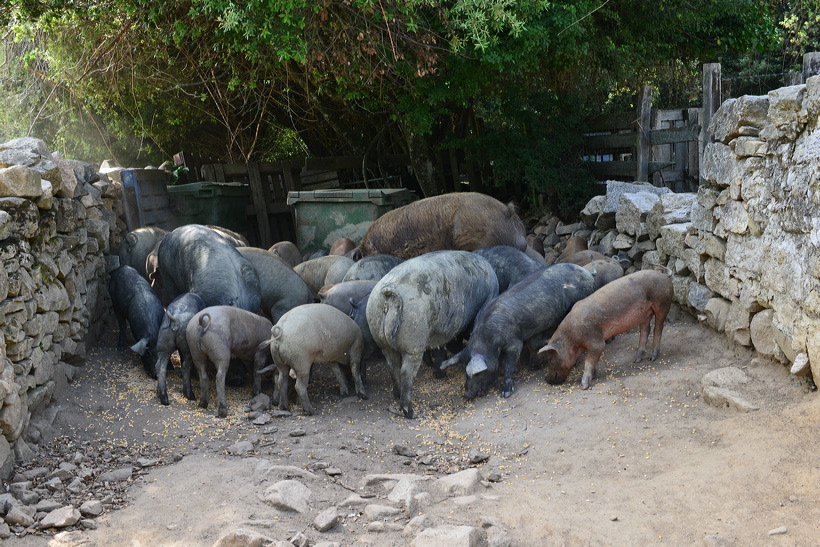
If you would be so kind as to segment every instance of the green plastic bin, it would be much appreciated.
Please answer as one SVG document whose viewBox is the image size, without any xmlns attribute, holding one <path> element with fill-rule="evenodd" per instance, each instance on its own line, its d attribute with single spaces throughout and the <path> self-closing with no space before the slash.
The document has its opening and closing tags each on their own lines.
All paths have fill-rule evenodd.
<svg viewBox="0 0 820 547">
<path fill-rule="evenodd" d="M 373 221 L 389 211 L 408 204 L 417 199 L 416 195 L 408 189 L 355 189 L 353 190 L 332 190 L 298 191 L 288 193 L 287 204 L 292 206 L 298 248 L 305 254 L 321 249 L 327 251 L 338 238 L 348 237 L 358 244 Z"/>
<path fill-rule="evenodd" d="M 248 230 L 247 215 L 247 210 L 250 199 L 249 187 L 244 183 L 197 182 L 193 183 L 168 187 L 171 224 L 173 228 L 188 224 L 217 225 L 246 235 Z"/>
</svg>

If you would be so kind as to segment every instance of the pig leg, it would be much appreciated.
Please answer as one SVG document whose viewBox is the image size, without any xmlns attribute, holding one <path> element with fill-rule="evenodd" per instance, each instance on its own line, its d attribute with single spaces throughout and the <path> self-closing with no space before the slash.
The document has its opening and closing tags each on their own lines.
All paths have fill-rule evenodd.
<svg viewBox="0 0 820 547">
<path fill-rule="evenodd" d="M 299 396 L 303 409 L 307 415 L 313 415 L 313 409 L 308 396 L 307 387 L 310 375 L 311 362 L 309 363 L 296 364 L 293 370 L 298 370 L 296 377 L 295 386 L 296 391 Z M 338 369 L 338 365 L 336 365 L 337 371 Z M 341 375 L 340 370 L 339 373 Z"/>
<path fill-rule="evenodd" d="M 127 314 L 126 310 L 121 310 L 118 306 L 114 306 L 115 315 L 118 323 L 119 329 L 117 350 L 121 351 L 125 349 L 126 339 L 127 334 L 126 332 L 127 318 Z"/>
<path fill-rule="evenodd" d="M 385 348 L 383 351 L 390 374 L 393 381 L 393 398 L 400 398 L 400 374 L 402 359 L 401 354 L 391 348 Z"/>
<path fill-rule="evenodd" d="M 400 399 L 399 406 L 406 418 L 410 419 L 414 418 L 414 411 L 410 400 L 412 393 L 412 387 L 413 381 L 418 372 L 419 368 L 421 367 L 423 354 L 404 354 L 400 371 Z"/>
<path fill-rule="evenodd" d="M 288 394 L 289 386 L 289 377 L 290 367 L 283 365 L 279 365 L 278 370 L 278 377 L 276 383 L 279 392 L 278 401 L 279 408 L 282 410 L 289 410 Z"/>
<path fill-rule="evenodd" d="M 216 369 L 216 378 L 215 378 L 217 394 L 217 403 L 218 401 L 217 413 L 218 417 L 222 418 L 227 417 L 227 404 L 225 386 L 226 377 L 230 366 L 230 359 L 226 360 L 220 360 L 215 361 Z"/>
<path fill-rule="evenodd" d="M 334 362 L 329 364 L 331 367 L 333 373 L 339 383 L 340 389 L 340 395 L 343 399 L 349 396 L 349 390 L 347 381 L 346 376 L 342 371 L 338 363 Z"/>
<path fill-rule="evenodd" d="M 350 350 L 349 363 L 352 373 L 357 396 L 362 399 L 367 399 L 368 397 L 366 389 L 362 356 L 364 346 L 361 344 L 354 344 Z"/>
<path fill-rule="evenodd" d="M 634 360 L 635 363 L 641 362 L 644 356 L 646 347 L 648 340 L 650 328 L 651 314 L 640 326 L 640 340 L 639 347 L 636 353 Z"/>
<path fill-rule="evenodd" d="M 523 342 L 519 341 L 503 349 L 501 355 L 501 362 L 504 372 L 504 379 L 502 383 L 502 397 L 507 398 L 511 396 L 514 389 L 514 375 L 517 368 L 517 364 L 521 354 Z"/>
<path fill-rule="evenodd" d="M 157 355 L 159 356 L 155 365 L 155 369 L 157 372 L 157 381 L 158 379 L 157 390 L 158 397 L 162 405 L 169 405 L 166 382 L 167 370 L 170 354 L 162 352 Z"/>
<path fill-rule="evenodd" d="M 191 377 L 193 366 L 192 358 L 189 352 L 185 352 L 184 355 L 181 355 L 182 361 L 181 366 L 183 378 L 183 395 L 189 400 L 194 400 L 195 396 L 193 390 Z"/>
<path fill-rule="evenodd" d="M 199 407 L 207 410 L 209 403 L 209 383 L 207 369 L 207 357 L 205 357 L 201 363 L 198 359 L 194 361 L 199 377 L 200 390 Z"/>
<path fill-rule="evenodd" d="M 655 311 L 655 323 L 654 327 L 652 351 L 650 355 L 650 361 L 656 360 L 658 356 L 660 343 L 664 326 L 665 320 L 668 314 L 671 304 L 667 305 L 663 305 L 660 309 Z"/>
<path fill-rule="evenodd" d="M 590 346 L 587 350 L 585 360 L 584 371 L 581 383 L 581 388 L 585 390 L 589 389 L 591 381 L 597 376 L 597 364 L 605 347 L 605 342 L 602 344 L 595 344 Z"/>
</svg>

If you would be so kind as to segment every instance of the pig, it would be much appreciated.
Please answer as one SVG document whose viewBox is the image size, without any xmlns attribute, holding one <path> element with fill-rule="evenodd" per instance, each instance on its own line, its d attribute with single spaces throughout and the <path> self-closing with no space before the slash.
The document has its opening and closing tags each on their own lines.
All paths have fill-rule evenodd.
<svg viewBox="0 0 820 547">
<path fill-rule="evenodd" d="M 508 246 L 493 246 L 472 251 L 489 261 L 498 279 L 499 293 L 503 292 L 536 270 L 543 269 L 545 266 L 518 249 Z"/>
<path fill-rule="evenodd" d="M 358 325 L 348 316 L 334 307 L 322 304 L 306 304 L 288 311 L 270 330 L 269 350 L 278 372 L 276 387 L 279 393 L 278 401 L 281 409 L 288 409 L 288 379 L 292 372 L 296 377 L 295 387 L 304 411 L 309 415 L 313 415 L 313 408 L 308 397 L 307 388 L 311 368 L 314 363 L 331 363 L 335 374 L 340 384 L 340 394 L 343 398 L 348 396 L 348 387 L 338 364 L 348 365 L 351 369 L 357 395 L 363 399 L 367 399 L 367 394 L 362 382 L 359 369 L 363 345 L 363 335 Z"/>
<path fill-rule="evenodd" d="M 525 342 L 542 332 L 556 327 L 576 302 L 592 294 L 595 283 L 593 274 L 582 267 L 572 264 L 557 264 L 536 271 L 488 302 L 478 315 L 467 345 L 464 350 L 441 364 L 442 368 L 466 363 L 466 396 L 471 399 L 479 396 L 494 384 L 500 364 L 504 374 L 500 395 L 505 398 L 510 397 L 514 389 L 514 374 Z"/>
<path fill-rule="evenodd" d="M 260 281 L 261 303 L 264 313 L 268 315 L 274 324 L 284 313 L 301 304 L 311 303 L 315 301 L 315 295 L 298 274 L 266 250 L 250 247 L 237 247 L 238 252 L 254 266 Z"/>
<path fill-rule="evenodd" d="M 324 286 L 319 293 L 319 299 L 321 303 L 330 305 L 338 309 L 347 315 L 350 315 L 352 308 L 351 301 L 356 302 L 360 301 L 365 295 L 369 295 L 373 288 L 377 282 L 376 280 L 355 280 L 351 281 L 344 281 L 336 284 Z"/>
<path fill-rule="evenodd" d="M 355 322 L 359 327 L 362 332 L 364 347 L 360 367 L 360 372 L 363 384 L 366 389 L 368 388 L 367 378 L 366 373 L 368 361 L 381 358 L 382 354 L 380 350 L 376 344 L 367 321 L 366 310 L 370 295 L 370 292 L 361 297 L 358 301 L 350 300 L 350 311 L 348 314 Z"/>
<path fill-rule="evenodd" d="M 583 250 L 570 255 L 556 261 L 556 263 L 572 263 L 580 266 L 584 266 L 595 260 L 612 260 L 611 258 L 597 251 Z"/>
<path fill-rule="evenodd" d="M 126 321 L 130 327 L 132 333 L 137 343 L 130 348 L 140 355 L 142 363 L 147 373 L 152 377 L 156 376 L 154 365 L 157 359 L 156 348 L 158 333 L 164 312 L 162 304 L 148 282 L 132 266 L 124 265 L 111 272 L 108 289 L 114 311 L 119 327 L 118 350 L 124 349 L 126 340 Z"/>
<path fill-rule="evenodd" d="M 595 274 L 596 290 L 608 283 L 623 276 L 624 274 L 624 269 L 616 259 L 608 258 L 605 260 L 598 259 L 582 266 Z"/>
<path fill-rule="evenodd" d="M 157 360 L 155 366 L 158 381 L 157 392 L 161 404 L 169 405 L 166 383 L 167 369 L 170 357 L 174 351 L 179 351 L 183 378 L 183 394 L 191 401 L 194 397 L 191 381 L 192 361 L 187 342 L 186 331 L 187 325 L 191 317 L 206 307 L 204 301 L 197 295 L 193 293 L 184 293 L 176 298 L 169 305 L 166 310 L 159 329 L 157 344 Z"/>
<path fill-rule="evenodd" d="M 119 249 L 120 266 L 127 265 L 132 267 L 143 277 L 148 280 L 149 278 L 146 268 L 146 260 L 149 254 L 158 244 L 168 232 L 162 228 L 156 227 L 143 227 L 130 232 L 125 237 Z"/>
<path fill-rule="evenodd" d="M 377 254 L 388 254 L 408 259 L 436 250 L 456 250 L 473 251 L 479 248 L 497 245 L 509 245 L 523 251 L 526 246 L 524 226 L 513 204 L 504 204 L 494 198 L 480 193 L 464 192 L 429 197 L 389 211 L 373 222 L 357 247 L 358 252 L 362 257 Z"/>
<path fill-rule="evenodd" d="M 294 267 L 294 271 L 302 278 L 314 294 L 318 294 L 319 291 L 324 285 L 337 283 L 341 281 L 346 273 L 355 262 L 347 257 L 335 255 L 327 255 L 308 260 Z"/>
<path fill-rule="evenodd" d="M 607 339 L 640 325 L 640 345 L 633 362 L 639 362 L 643 359 L 649 334 L 651 318 L 655 318 L 652 350 L 649 358 L 651 362 L 657 358 L 664 324 L 673 300 L 673 285 L 670 277 L 663 273 L 650 270 L 642 270 L 617 279 L 603 286 L 587 298 L 576 303 L 558 327 L 547 344 L 537 352 L 547 355 L 550 365 L 546 379 L 549 384 L 559 384 L 565 381 L 580 354 L 586 351 L 584 371 L 581 383 L 582 389 L 588 389 L 597 371 L 597 364 L 604 349 Z"/>
<path fill-rule="evenodd" d="M 330 248 L 329 255 L 336 255 L 345 256 L 357 246 L 350 238 L 344 237 L 336 239 Z"/>
<path fill-rule="evenodd" d="M 246 259 L 224 238 L 211 229 L 201 225 L 191 224 L 177 228 L 164 237 L 158 248 L 158 271 L 161 289 L 167 298 L 172 299 L 185 292 L 197 293 L 208 306 L 232 305 L 254 313 L 260 310 L 261 302 L 260 280 L 253 265 Z"/>
<path fill-rule="evenodd" d="M 301 253 L 294 243 L 288 241 L 281 241 L 271 246 L 267 251 L 270 252 L 287 265 L 292 268 L 304 261 L 303 260 Z"/>
<path fill-rule="evenodd" d="M 242 235 L 232 230 L 222 227 L 214 225 L 206 225 L 206 227 L 212 229 L 225 239 L 232 245 L 235 247 L 248 246 L 249 244 L 248 240 Z"/>
<path fill-rule="evenodd" d="M 565 262 L 565 259 L 581 251 L 587 250 L 587 240 L 579 236 L 572 236 L 566 242 L 563 249 L 559 255 L 555 262 Z"/>
<path fill-rule="evenodd" d="M 317 249 L 313 251 L 308 253 L 303 256 L 303 262 L 316 258 L 322 257 L 324 256 L 328 256 L 328 251 L 323 249 Z"/>
<path fill-rule="evenodd" d="M 394 267 L 403 262 L 405 260 L 391 255 L 378 254 L 362 258 L 350 267 L 341 281 L 364 280 L 378 280 Z"/>
<path fill-rule="evenodd" d="M 384 353 L 393 381 L 393 395 L 400 398 L 399 408 L 406 418 L 414 418 L 414 411 L 410 400 L 413 381 L 420 367 L 425 350 L 443 345 L 465 332 L 482 306 L 498 294 L 498 281 L 490 263 L 475 253 L 463 251 L 435 251 L 408 260 L 395 267 L 382 278 L 372 290 L 366 309 L 367 321 L 376 344 Z"/>
<path fill-rule="evenodd" d="M 190 319 L 186 328 L 186 338 L 192 361 L 199 377 L 200 394 L 199 407 L 206 409 L 209 404 L 209 392 L 208 363 L 212 364 L 216 370 L 217 412 L 219 417 L 226 417 L 228 408 L 225 390 L 225 381 L 231 359 L 235 358 L 243 361 L 247 367 L 257 371 L 263 368 L 268 362 L 267 356 L 269 352 L 267 342 L 273 325 L 268 319 L 243 309 L 232 306 L 210 306 L 200 311 Z"/>
</svg>

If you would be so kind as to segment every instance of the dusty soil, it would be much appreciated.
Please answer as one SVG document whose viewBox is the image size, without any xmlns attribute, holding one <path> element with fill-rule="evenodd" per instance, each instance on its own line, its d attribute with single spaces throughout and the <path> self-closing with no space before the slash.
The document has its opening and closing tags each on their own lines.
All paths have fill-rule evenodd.
<svg viewBox="0 0 820 547">
<path fill-rule="evenodd" d="M 136 358 L 116 351 L 114 334 L 92 353 L 68 390 L 55 404 L 54 427 L 63 435 L 48 447 L 65 455 L 89 450 L 125 462 L 141 457 L 160 459 L 159 465 L 138 472 L 127 487 L 110 495 L 113 503 L 97 521 L 97 529 L 81 531 L 88 545 L 211 545 L 224 534 L 241 526 L 282 541 L 301 530 L 313 542 L 334 541 L 344 545 L 408 545 L 411 540 L 397 531 L 370 534 L 360 509 L 342 509 L 343 521 L 322 535 L 309 525 L 317 513 L 356 492 L 384 497 L 385 491 L 360 489 L 362 477 L 374 473 L 417 473 L 437 477 L 469 467 L 471 451 L 491 456 L 479 466 L 485 476 L 495 471 L 501 476 L 468 505 L 437 499 L 420 509 L 438 524 L 501 524 L 519 545 L 819 545 L 817 523 L 820 511 L 820 400 L 782 366 L 757 357 L 675 309 L 667 325 L 658 362 L 630 363 L 638 341 L 637 330 L 617 338 L 607 349 L 599 366 L 599 378 L 588 392 L 579 389 L 580 371 L 575 370 L 565 386 L 546 385 L 542 372 L 519 371 L 514 396 L 501 400 L 496 391 L 476 401 L 463 400 L 463 374 L 451 369 L 447 380 L 435 380 L 427 368 L 416 378 L 414 404 L 420 417 L 412 421 L 390 414 L 391 390 L 386 372 L 370 368 L 370 400 L 341 400 L 329 370 L 321 367 L 309 390 L 317 415 L 306 416 L 294 405 L 293 415 L 255 426 L 245 412 L 251 388 L 230 388 L 230 416 L 225 420 L 183 398 L 177 369 L 170 376 L 171 406 L 162 406 Z M 304 482 L 313 492 L 309 515 L 283 514 L 259 499 L 260 494 L 277 479 L 260 471 L 260 459 L 314 471 L 317 476 Z M 740 367 L 754 379 L 739 390 L 761 409 L 746 413 L 706 405 L 701 394 L 701 377 L 710 370 L 729 366 Z M 38 532 L 6 541 L 11 547 L 48 545 L 53 533 Z M 232 456 L 226 449 L 242 439 L 255 443 L 252 455 Z M 417 451 L 416 458 L 394 454 L 396 443 Z M 342 472 L 334 478 L 321 471 L 327 464 Z M 768 535 L 771 530 L 783 527 L 784 534 Z M 305 436 L 288 436 L 299 428 Z"/>
</svg>

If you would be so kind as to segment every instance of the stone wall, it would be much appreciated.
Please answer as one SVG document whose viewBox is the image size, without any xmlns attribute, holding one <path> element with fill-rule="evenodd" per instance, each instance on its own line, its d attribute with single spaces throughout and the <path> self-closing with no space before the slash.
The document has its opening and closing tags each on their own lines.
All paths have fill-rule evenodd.
<svg viewBox="0 0 820 547">
<path fill-rule="evenodd" d="M 716 141 L 706 146 L 700 172 L 704 178 L 696 194 L 676 194 L 648 185 L 618 182 L 607 182 L 607 194 L 593 198 L 581 214 L 591 248 L 620 257 L 627 270 L 665 266 L 672 272 L 677 301 L 738 344 L 754 347 L 757 352 L 793 366 L 791 372 L 820 378 L 820 166 L 820 76 L 810 78 L 806 84 L 781 88 L 762 96 L 746 96 L 726 101 L 714 116 L 708 129 Z"/>
<path fill-rule="evenodd" d="M 110 329 L 106 286 L 106 254 L 110 248 L 117 248 L 125 232 L 122 216 L 121 188 L 88 163 L 64 159 L 50 152 L 42 140 L 23 137 L 0 145 L 0 261 L 4 265 L 0 272 L 0 402 L 0 477 L 9 477 L 16 457 L 25 460 L 38 440 L 37 427 L 29 427 L 32 415 L 45 406 L 72 378 L 75 364 L 81 363 L 87 349 L 105 329 Z"/>
</svg>

